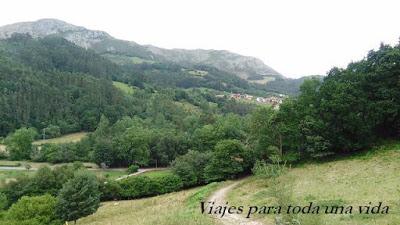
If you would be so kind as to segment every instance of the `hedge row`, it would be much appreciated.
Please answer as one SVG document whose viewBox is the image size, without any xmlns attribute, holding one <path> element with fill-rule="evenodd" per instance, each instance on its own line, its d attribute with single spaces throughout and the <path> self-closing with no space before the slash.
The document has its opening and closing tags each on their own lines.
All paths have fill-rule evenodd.
<svg viewBox="0 0 400 225">
<path fill-rule="evenodd" d="M 135 176 L 129 177 L 118 182 L 114 181 L 110 181 L 102 185 L 101 185 L 100 189 L 102 193 L 101 197 L 103 201 L 108 200 L 118 200 L 125 199 L 123 200 L 133 199 L 152 196 L 168 193 L 181 190 L 183 187 L 183 183 L 180 177 L 173 174 L 172 174 L 159 177 Z"/>
</svg>

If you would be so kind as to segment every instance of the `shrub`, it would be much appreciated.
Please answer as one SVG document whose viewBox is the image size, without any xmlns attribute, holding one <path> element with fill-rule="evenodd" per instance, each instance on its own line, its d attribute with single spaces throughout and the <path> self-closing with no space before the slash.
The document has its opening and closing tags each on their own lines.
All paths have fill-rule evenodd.
<svg viewBox="0 0 400 225">
<path fill-rule="evenodd" d="M 154 180 L 146 176 L 133 176 L 135 177 L 130 177 L 122 180 L 120 184 L 121 184 L 122 192 L 122 197 L 126 199 L 131 199 L 148 196 L 154 195 L 154 191 L 158 189 L 157 184 Z"/>
<path fill-rule="evenodd" d="M 130 165 L 127 171 L 127 172 L 131 174 L 134 173 L 138 172 L 139 168 L 139 166 L 137 165 L 131 165 L 131 167 Z"/>
<path fill-rule="evenodd" d="M 213 153 L 212 154 L 211 159 L 205 169 L 205 177 L 207 181 L 214 181 L 234 178 L 245 171 L 249 165 L 249 155 L 240 141 L 236 140 L 223 140 L 218 142 Z"/>
<path fill-rule="evenodd" d="M 180 190 L 183 186 L 182 180 L 176 175 L 172 174 L 170 175 L 166 175 L 162 177 L 158 177 L 152 178 L 145 176 L 135 176 L 124 179 L 120 181 L 120 185 L 122 190 L 121 197 L 125 199 L 131 199 L 152 196 L 171 192 Z"/>
<path fill-rule="evenodd" d="M 182 180 L 185 187 L 188 187 L 196 185 L 205 183 L 204 170 L 210 158 L 210 154 L 201 152 L 195 151 L 190 150 L 187 154 L 177 157 L 172 163 L 172 169 L 173 173 L 179 176 Z"/>
<path fill-rule="evenodd" d="M 167 175 L 160 177 L 155 178 L 156 182 L 160 184 L 158 186 L 159 188 L 160 189 L 155 191 L 158 192 L 154 194 L 161 194 L 168 193 L 180 190 L 183 186 L 183 183 L 180 177 L 176 175 L 172 174 L 171 175 Z"/>
<path fill-rule="evenodd" d="M 122 188 L 121 187 L 120 183 L 114 180 L 110 180 L 100 179 L 99 182 L 99 190 L 101 194 L 100 197 L 101 201 L 117 200 L 121 199 Z"/>
<path fill-rule="evenodd" d="M 7 213 L 6 219 L 10 220 L 11 223 L 15 221 L 15 224 L 31 224 L 50 225 L 62 224 L 61 220 L 58 220 L 54 211 L 56 203 L 56 198 L 49 195 L 44 195 L 42 196 L 30 197 L 26 196 L 22 197 L 17 203 L 13 204 Z"/>
<path fill-rule="evenodd" d="M 53 138 L 61 136 L 61 130 L 59 126 L 51 125 L 49 125 L 49 126 L 43 129 L 42 130 L 42 134 L 43 134 L 45 139 Z"/>
</svg>

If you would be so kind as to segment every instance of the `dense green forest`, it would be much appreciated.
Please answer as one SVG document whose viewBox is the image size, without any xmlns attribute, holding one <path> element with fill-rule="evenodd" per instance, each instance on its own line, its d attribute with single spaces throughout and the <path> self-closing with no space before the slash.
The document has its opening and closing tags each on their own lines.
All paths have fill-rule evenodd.
<svg viewBox="0 0 400 225">
<path fill-rule="evenodd" d="M 186 71 L 203 71 L 202 67 L 182 68 L 176 65 L 151 63 L 123 66 L 115 64 L 89 50 L 85 50 L 57 37 L 34 39 L 24 35 L 17 35 L 0 43 L 0 135 L 5 137 L 8 155 L 2 156 L 15 160 L 27 160 L 56 163 L 76 162 L 56 169 L 42 168 L 31 177 L 21 177 L 4 185 L 0 190 L 0 210 L 9 209 L 2 214 L 6 225 L 15 221 L 27 224 L 60 224 L 62 219 L 72 221 L 95 212 L 101 200 L 130 199 L 161 194 L 211 182 L 234 178 L 250 173 L 253 167 L 267 166 L 282 162 L 292 163 L 340 154 L 346 154 L 365 149 L 383 139 L 400 138 L 400 46 L 381 45 L 379 50 L 369 52 L 363 60 L 349 64 L 345 69 L 333 68 L 322 81 L 319 77 L 305 80 L 300 89 L 300 95 L 286 99 L 278 109 L 263 105 L 258 105 L 217 97 L 221 91 L 246 91 L 250 93 L 266 93 L 244 81 L 207 67 L 208 74 L 192 75 Z M 92 161 L 104 167 L 153 166 L 171 166 L 173 174 L 155 178 L 143 177 L 130 177 L 120 182 L 100 180 L 85 172 L 81 163 L 75 161 Z M 46 128 L 54 135 L 76 131 L 93 131 L 78 143 L 59 144 L 45 144 L 39 148 L 31 144 Z M 31 202 L 47 202 L 43 209 L 43 216 L 21 219 L 22 209 Z M 113 80 L 129 84 L 133 89 L 132 93 L 123 92 L 112 84 Z M 80 193 L 78 189 L 92 190 L 85 197 L 81 196 L 71 199 L 71 193 Z M 76 201 L 84 202 L 86 211 L 70 203 Z"/>
</svg>

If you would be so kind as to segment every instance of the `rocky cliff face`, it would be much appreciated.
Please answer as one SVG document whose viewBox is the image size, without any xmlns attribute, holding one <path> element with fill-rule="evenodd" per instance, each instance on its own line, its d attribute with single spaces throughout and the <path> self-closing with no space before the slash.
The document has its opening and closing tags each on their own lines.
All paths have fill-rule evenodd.
<svg viewBox="0 0 400 225">
<path fill-rule="evenodd" d="M 10 38 L 13 33 L 25 33 L 30 35 L 35 38 L 38 38 L 50 35 L 54 35 L 61 36 L 81 47 L 93 49 L 101 54 L 112 55 L 118 55 L 141 58 L 146 60 L 150 60 L 164 62 L 171 62 L 187 66 L 200 65 L 211 66 L 230 73 L 245 79 L 255 82 L 282 77 L 277 71 L 266 65 L 259 59 L 252 57 L 244 56 L 224 50 L 207 50 L 199 49 L 195 50 L 175 49 L 165 49 L 147 45 L 148 46 L 140 45 L 134 42 L 119 40 L 114 38 L 105 32 L 101 31 L 89 30 L 83 27 L 77 26 L 55 19 L 44 19 L 33 22 L 25 22 L 8 25 L 0 27 L 0 39 Z"/>
<path fill-rule="evenodd" d="M 28 34 L 34 38 L 38 38 L 47 36 L 52 35 L 57 35 L 61 36 L 70 41 L 82 47 L 86 48 L 90 48 L 93 44 L 112 37 L 105 32 L 101 31 L 88 30 L 87 28 L 72 25 L 60 20 L 52 19 L 43 19 L 33 22 L 25 22 L 8 25 L 0 27 L 0 39 L 10 38 L 14 33 L 19 33 Z"/>
</svg>

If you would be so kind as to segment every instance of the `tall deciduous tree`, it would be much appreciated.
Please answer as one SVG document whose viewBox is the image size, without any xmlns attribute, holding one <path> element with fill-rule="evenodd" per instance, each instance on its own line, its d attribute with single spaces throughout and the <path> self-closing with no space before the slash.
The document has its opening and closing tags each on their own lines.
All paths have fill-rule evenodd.
<svg viewBox="0 0 400 225">
<path fill-rule="evenodd" d="M 32 143 L 34 139 L 34 138 L 37 134 L 36 130 L 32 128 L 20 128 L 6 138 L 7 151 L 8 151 L 11 159 L 14 160 L 19 160 L 30 159 L 30 157 L 32 150 Z"/>
</svg>

